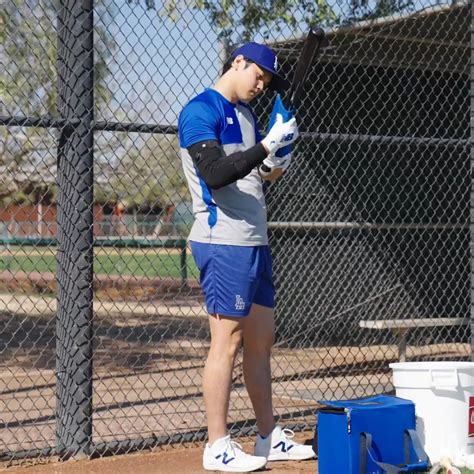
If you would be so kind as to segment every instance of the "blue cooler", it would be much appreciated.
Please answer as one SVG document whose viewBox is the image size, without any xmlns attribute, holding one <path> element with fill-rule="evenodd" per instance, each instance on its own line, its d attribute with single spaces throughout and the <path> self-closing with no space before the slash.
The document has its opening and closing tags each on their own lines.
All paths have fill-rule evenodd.
<svg viewBox="0 0 474 474">
<path fill-rule="evenodd" d="M 414 402 L 393 396 L 380 395 L 360 399 L 340 401 L 319 401 L 322 405 L 318 410 L 317 439 L 318 461 L 318 474 L 388 474 L 412 472 L 426 472 L 429 468 L 429 460 L 421 445 L 415 431 L 416 423 Z"/>
</svg>

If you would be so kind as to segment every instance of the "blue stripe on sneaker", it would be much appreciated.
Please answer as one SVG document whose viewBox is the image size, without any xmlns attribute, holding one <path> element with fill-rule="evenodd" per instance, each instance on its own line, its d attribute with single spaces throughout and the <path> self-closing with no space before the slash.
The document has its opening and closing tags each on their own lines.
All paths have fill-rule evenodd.
<svg viewBox="0 0 474 474">
<path fill-rule="evenodd" d="M 231 461 L 235 459 L 235 457 L 228 458 L 228 456 L 229 456 L 227 452 L 225 452 L 221 455 L 222 454 L 220 454 L 216 456 L 215 455 L 215 459 L 219 459 L 222 455 L 222 463 L 225 465 L 226 465 L 231 462 Z"/>
<path fill-rule="evenodd" d="M 273 445 L 273 449 L 276 449 L 281 446 L 281 451 L 283 452 L 287 452 L 286 448 L 285 443 L 284 441 L 281 441 L 278 443 L 274 446 Z"/>
</svg>

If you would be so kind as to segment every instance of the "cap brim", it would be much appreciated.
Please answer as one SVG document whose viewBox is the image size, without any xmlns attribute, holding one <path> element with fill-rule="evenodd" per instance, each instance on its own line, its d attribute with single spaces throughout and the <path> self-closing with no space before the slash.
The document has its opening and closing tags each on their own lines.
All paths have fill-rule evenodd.
<svg viewBox="0 0 474 474">
<path fill-rule="evenodd" d="M 272 74 L 272 78 L 269 84 L 268 88 L 272 90 L 274 90 L 278 92 L 283 92 L 289 88 L 290 86 L 290 82 L 270 69 L 263 66 L 259 64 L 260 67 L 265 70 L 271 73 Z"/>
<path fill-rule="evenodd" d="M 287 90 L 290 86 L 290 82 L 282 77 L 278 75 L 274 74 L 271 81 L 270 80 L 269 88 L 278 92 L 283 92 Z"/>
</svg>

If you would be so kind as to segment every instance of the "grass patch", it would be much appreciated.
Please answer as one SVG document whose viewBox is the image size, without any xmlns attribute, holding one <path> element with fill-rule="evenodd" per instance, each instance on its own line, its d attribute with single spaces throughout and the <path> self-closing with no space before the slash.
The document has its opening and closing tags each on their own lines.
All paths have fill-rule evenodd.
<svg viewBox="0 0 474 474">
<path fill-rule="evenodd" d="M 162 252 L 154 254 L 134 254 L 128 251 L 122 255 L 119 251 L 115 250 L 109 254 L 99 254 L 94 257 L 94 273 L 104 275 L 127 275 L 148 277 L 169 278 L 181 278 L 181 262 L 179 254 L 167 254 Z M 46 253 L 42 255 L 38 254 L 28 255 L 22 254 L 0 257 L 0 271 L 6 271 L 15 272 L 22 271 L 27 273 L 34 272 L 55 272 L 57 268 L 56 256 Z M 188 277 L 197 277 L 198 271 L 192 257 L 188 255 L 186 259 L 187 273 Z"/>
</svg>

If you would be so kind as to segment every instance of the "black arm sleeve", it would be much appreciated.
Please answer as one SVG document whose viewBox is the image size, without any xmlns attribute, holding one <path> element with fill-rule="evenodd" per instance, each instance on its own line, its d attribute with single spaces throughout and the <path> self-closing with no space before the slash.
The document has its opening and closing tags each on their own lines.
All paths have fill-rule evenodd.
<svg viewBox="0 0 474 474">
<path fill-rule="evenodd" d="M 267 152 L 263 145 L 259 143 L 247 150 L 242 152 L 236 152 L 229 155 L 225 155 L 224 151 L 217 141 L 210 140 L 197 143 L 187 148 L 201 176 L 207 185 L 213 189 L 218 189 L 242 178 L 248 174 L 266 158 Z"/>
</svg>

